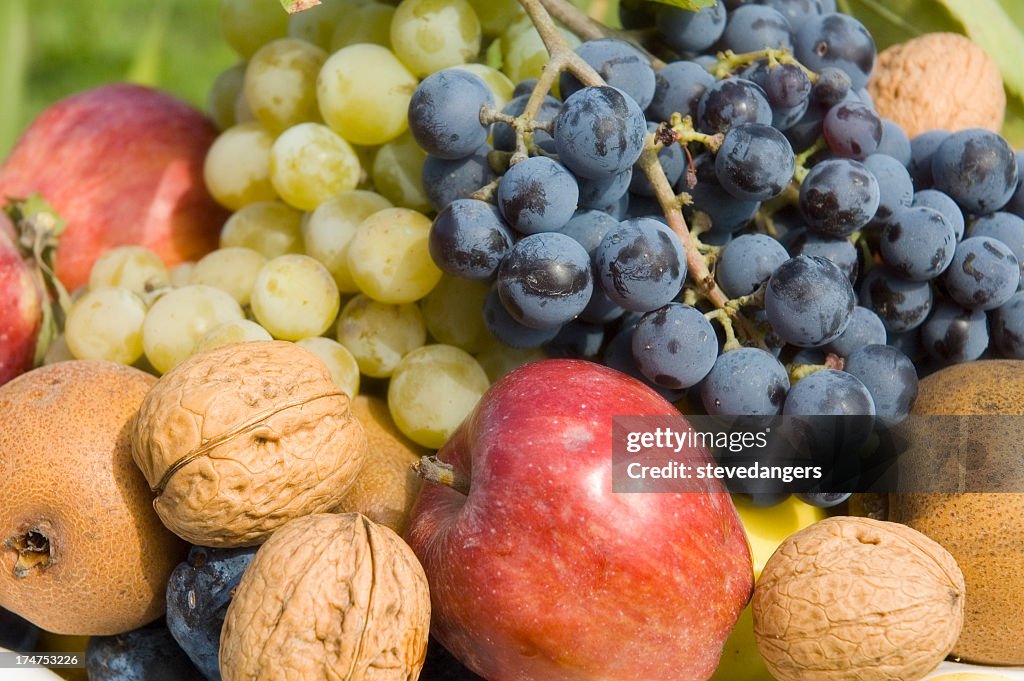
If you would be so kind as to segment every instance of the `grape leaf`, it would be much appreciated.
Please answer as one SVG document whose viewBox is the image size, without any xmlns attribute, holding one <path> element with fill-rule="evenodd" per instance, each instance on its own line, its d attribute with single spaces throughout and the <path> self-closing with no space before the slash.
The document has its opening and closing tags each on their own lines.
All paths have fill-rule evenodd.
<svg viewBox="0 0 1024 681">
<path fill-rule="evenodd" d="M 717 0 L 648 0 L 648 2 L 666 5 L 686 10 L 695 11 L 704 8 L 717 5 Z"/>
<path fill-rule="evenodd" d="M 295 13 L 321 4 L 320 0 L 280 0 L 282 7 L 289 13 Z"/>
</svg>

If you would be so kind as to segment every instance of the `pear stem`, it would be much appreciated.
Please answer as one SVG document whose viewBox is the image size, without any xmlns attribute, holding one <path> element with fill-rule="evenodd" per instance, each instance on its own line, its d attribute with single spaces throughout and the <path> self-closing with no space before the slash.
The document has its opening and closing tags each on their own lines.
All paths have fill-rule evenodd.
<svg viewBox="0 0 1024 681">
<path fill-rule="evenodd" d="M 423 456 L 419 461 L 413 463 L 413 468 L 417 475 L 427 481 L 445 485 L 464 495 L 468 496 L 470 489 L 470 481 L 468 477 L 456 470 L 452 465 L 442 461 L 435 456 Z"/>
</svg>

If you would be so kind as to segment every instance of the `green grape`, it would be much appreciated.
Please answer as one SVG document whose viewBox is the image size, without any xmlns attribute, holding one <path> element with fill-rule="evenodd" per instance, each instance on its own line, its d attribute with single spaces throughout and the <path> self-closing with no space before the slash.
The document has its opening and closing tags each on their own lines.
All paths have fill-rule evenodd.
<svg viewBox="0 0 1024 681">
<path fill-rule="evenodd" d="M 406 355 L 395 369 L 388 386 L 387 400 L 390 412 L 398 428 L 408 437 L 419 444 L 432 449 L 439 449 L 470 413 L 490 385 L 489 379 L 481 366 L 472 356 L 456 347 L 438 344 L 424 346 Z"/>
<path fill-rule="evenodd" d="M 357 295 L 345 305 L 339 317 L 337 327 L 337 338 L 354 356 L 362 373 L 370 377 L 385 378 L 390 376 L 402 357 L 426 343 L 426 331 L 419 308 L 414 304 L 395 305 L 377 302 L 364 295 Z"/>
<path fill-rule="evenodd" d="M 219 130 L 225 130 L 236 124 L 236 103 L 244 85 L 245 63 L 239 62 L 221 72 L 215 79 L 208 92 L 207 99 L 207 112 Z"/>
<path fill-rule="evenodd" d="M 502 34 L 508 26 L 525 16 L 525 11 L 517 0 L 467 0 L 474 10 L 480 22 L 484 36 L 491 37 L 496 37 Z"/>
<path fill-rule="evenodd" d="M 337 316 L 340 305 L 340 296 L 333 278 L 324 266 L 312 257 L 299 254 L 287 254 L 273 259 L 266 263 L 259 273 L 252 288 L 250 303 L 255 320 L 278 339 L 294 341 L 310 336 L 320 335 L 328 329 Z"/>
<path fill-rule="evenodd" d="M 358 44 L 340 49 L 327 59 L 317 81 L 317 95 L 321 114 L 325 122 L 346 140 L 360 145 L 378 145 L 390 141 L 406 130 L 409 103 L 418 81 L 388 48 L 372 44 Z"/>
<path fill-rule="evenodd" d="M 43 365 L 50 365 L 58 362 L 74 360 L 75 356 L 71 352 L 67 343 L 65 334 L 60 334 L 52 341 L 47 349 L 43 359 Z"/>
<path fill-rule="evenodd" d="M 246 123 L 258 122 L 245 96 L 243 81 L 243 89 L 239 91 L 235 104 L 234 109 L 235 125 Z"/>
<path fill-rule="evenodd" d="M 294 207 L 304 210 L 313 210 L 323 201 L 341 192 L 354 189 L 359 182 L 361 171 L 360 163 L 355 151 L 349 143 L 325 125 L 314 123 L 303 123 L 288 129 L 277 138 L 271 148 L 270 173 L 272 183 L 283 200 Z"/>
<path fill-rule="evenodd" d="M 104 360 L 130 365 L 143 355 L 143 324 L 147 314 L 146 305 L 137 294 L 126 288 L 110 286 L 89 291 L 71 306 L 65 321 L 65 338 L 70 351 L 76 359 Z"/>
<path fill-rule="evenodd" d="M 484 348 L 475 355 L 477 360 L 484 369 L 491 381 L 496 381 L 501 377 L 519 367 L 532 362 L 546 359 L 547 356 L 542 349 L 538 348 L 523 349 L 513 348 L 497 341 L 489 333 Z"/>
<path fill-rule="evenodd" d="M 358 17 L 354 14 L 358 8 L 371 0 L 321 0 L 320 4 L 293 14 L 289 18 L 288 33 L 290 37 L 301 39 L 317 46 L 325 50 L 331 49 L 331 41 L 337 26 L 354 22 Z"/>
<path fill-rule="evenodd" d="M 221 0 L 219 8 L 219 21 L 224 39 L 244 60 L 251 57 L 263 44 L 286 35 L 288 28 L 288 16 L 278 4 L 264 0 Z"/>
<path fill-rule="evenodd" d="M 305 41 L 294 38 L 282 38 L 266 44 L 253 55 L 246 68 L 243 91 L 246 101 L 256 118 L 272 133 L 277 134 L 300 123 L 320 120 L 316 99 L 315 84 L 320 69 L 327 58 L 325 51 Z"/>
<path fill-rule="evenodd" d="M 375 189 L 397 206 L 424 212 L 430 212 L 433 208 L 425 192 L 422 180 L 422 172 L 426 154 L 408 131 L 396 139 L 380 147 L 375 156 L 372 167 L 372 178 Z"/>
<path fill-rule="evenodd" d="M 190 284 L 191 274 L 195 266 L 195 262 L 182 262 L 171 270 L 169 276 L 169 282 L 172 287 L 178 288 Z"/>
<path fill-rule="evenodd" d="M 274 200 L 279 197 L 270 180 L 270 150 L 275 138 L 258 122 L 250 122 L 228 128 L 219 135 L 208 150 L 204 163 L 204 180 L 209 193 L 222 205 L 234 211 L 253 202 Z"/>
<path fill-rule="evenodd" d="M 351 45 L 363 43 L 376 44 L 390 49 L 390 26 L 395 11 L 395 7 L 379 2 L 371 1 L 351 9 L 347 21 L 338 23 L 331 38 L 330 49 L 333 53 Z"/>
<path fill-rule="evenodd" d="M 392 207 L 390 201 L 375 192 L 363 190 L 351 190 L 337 195 L 325 201 L 305 217 L 302 226 L 302 232 L 306 254 L 321 262 L 333 276 L 340 292 L 355 293 L 359 290 L 349 272 L 347 258 L 348 246 L 360 223 L 375 212 Z"/>
<path fill-rule="evenodd" d="M 241 319 L 227 322 L 216 326 L 198 340 L 193 349 L 192 354 L 199 354 L 223 345 L 234 343 L 260 341 L 269 341 L 273 339 L 269 332 L 258 324 L 248 319 Z"/>
<path fill-rule="evenodd" d="M 503 41 L 503 62 L 502 69 L 507 77 L 516 83 L 531 78 L 538 78 L 548 61 L 549 56 L 546 48 L 536 29 L 531 26 L 524 30 L 514 31 L 513 36 Z M 560 29 L 563 36 L 572 50 L 580 45 L 580 40 L 575 35 L 564 29 Z"/>
<path fill-rule="evenodd" d="M 245 247 L 256 251 L 265 257 L 270 258 L 289 253 L 303 253 L 303 246 L 301 230 L 302 212 L 279 201 L 249 203 L 233 213 L 225 223 L 220 236 L 220 248 Z"/>
<path fill-rule="evenodd" d="M 146 357 L 158 373 L 165 373 L 190 356 L 197 342 L 214 328 L 226 322 L 245 319 L 241 307 L 229 294 L 216 288 L 202 285 L 189 285 L 168 292 L 154 302 L 146 315 L 143 325 L 143 346 Z"/>
<path fill-rule="evenodd" d="M 191 271 L 189 283 L 206 285 L 218 288 L 228 293 L 242 306 L 248 305 L 253 287 L 259 273 L 267 261 L 266 257 L 254 250 L 242 247 L 228 247 L 213 251 L 199 260 Z"/>
<path fill-rule="evenodd" d="M 445 68 L 474 61 L 479 54 L 481 43 L 481 29 L 479 20 L 472 8 L 465 0 L 403 0 L 399 5 L 392 20 L 390 38 L 398 57 L 416 76 L 421 78 Z"/>
<path fill-rule="evenodd" d="M 397 304 L 416 301 L 425 296 L 439 282 L 441 271 L 430 258 L 428 240 L 432 221 L 421 213 L 405 208 L 389 208 L 370 215 L 359 226 L 348 248 L 348 266 L 354 282 L 363 293 L 378 301 Z"/>
<path fill-rule="evenodd" d="M 349 350 L 339 343 L 329 338 L 319 336 L 298 340 L 296 344 L 310 351 L 321 359 L 330 371 L 333 381 L 350 399 L 355 397 L 358 393 L 360 381 L 360 370 L 355 358 Z"/>
<path fill-rule="evenodd" d="M 487 284 L 454 277 L 446 274 L 429 294 L 419 302 L 426 327 L 432 337 L 440 343 L 455 346 L 469 353 L 479 352 L 489 343 L 490 335 L 484 323 L 482 310 L 489 288 Z"/>
<path fill-rule="evenodd" d="M 512 98 L 515 85 L 504 73 L 487 65 L 478 63 L 471 63 L 455 67 L 455 68 L 467 71 L 480 77 L 488 87 L 494 96 L 496 104 L 494 108 L 500 111 Z"/>
<path fill-rule="evenodd" d="M 166 286 L 170 283 L 170 274 L 162 259 L 153 251 L 142 246 L 129 245 L 115 247 L 107 251 L 96 260 L 90 272 L 88 287 L 91 291 L 106 287 L 122 287 L 140 295 L 153 290 Z"/>
</svg>

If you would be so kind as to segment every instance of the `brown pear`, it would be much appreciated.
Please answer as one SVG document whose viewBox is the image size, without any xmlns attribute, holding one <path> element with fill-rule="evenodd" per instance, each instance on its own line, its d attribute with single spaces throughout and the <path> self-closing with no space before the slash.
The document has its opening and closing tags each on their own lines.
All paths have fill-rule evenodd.
<svg viewBox="0 0 1024 681">
<path fill-rule="evenodd" d="M 136 369 L 108 362 L 75 360 L 51 365 L 31 371 L 0 387 L 0 548 L 0 605 L 17 613 L 49 632 L 72 635 L 111 635 L 131 630 L 158 618 L 164 612 L 166 583 L 173 567 L 184 558 L 186 546 L 162 525 L 152 506 L 150 488 L 132 459 L 129 424 L 156 378 Z"/>
<path fill-rule="evenodd" d="M 935 540 L 953 555 L 965 576 L 966 602 L 964 627 L 952 654 L 969 662 L 1002 665 L 1024 665 L 1024 534 L 1024 492 L 1024 467 L 1021 462 L 1021 444 L 1024 440 L 1024 418 L 1006 419 L 1006 415 L 1024 415 L 1024 360 L 986 360 L 952 366 L 922 379 L 913 414 L 919 416 L 944 415 L 991 415 L 987 421 L 972 420 L 963 428 L 928 426 L 929 432 L 923 433 L 931 452 L 953 451 L 943 445 L 942 438 L 953 437 L 961 440 L 954 445 L 970 457 L 963 471 L 978 493 L 925 493 L 891 495 L 888 519 L 909 525 Z M 961 464 L 965 460 L 949 458 Z M 997 493 L 988 490 L 1010 490 Z"/>
<path fill-rule="evenodd" d="M 367 434 L 368 454 L 363 468 L 342 502 L 335 510 L 339 512 L 358 512 L 402 535 L 408 523 L 410 511 L 423 482 L 413 471 L 412 464 L 431 452 L 411 441 L 400 432 L 391 417 L 386 402 L 378 397 L 359 395 L 352 402 L 351 408 Z"/>
</svg>

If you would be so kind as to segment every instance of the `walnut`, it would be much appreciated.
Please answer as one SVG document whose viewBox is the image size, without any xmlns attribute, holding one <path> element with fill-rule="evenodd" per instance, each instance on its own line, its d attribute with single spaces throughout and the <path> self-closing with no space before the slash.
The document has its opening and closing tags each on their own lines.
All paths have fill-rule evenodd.
<svg viewBox="0 0 1024 681">
<path fill-rule="evenodd" d="M 164 524 L 184 539 L 203 546 L 227 547 L 259 544 L 289 519 L 329 510 L 337 506 L 361 468 L 367 452 L 366 435 L 351 411 L 348 397 L 335 386 L 328 369 L 314 354 L 290 342 L 260 341 L 227 345 L 193 356 L 161 377 L 144 400 L 133 426 L 133 456 L 157 496 L 153 505 Z"/>
<path fill-rule="evenodd" d="M 291 521 L 273 535 L 259 550 L 242 577 L 226 615 L 221 637 L 220 666 L 223 681 L 253 681 L 257 679 L 280 679 L 370 681 L 411 681 L 417 678 L 425 658 L 430 618 L 430 601 L 426 577 L 412 550 L 394 532 L 355 513 L 341 514 L 318 514 Z"/>
<path fill-rule="evenodd" d="M 888 48 L 879 54 L 868 88 L 880 116 L 894 120 L 911 137 L 932 129 L 956 130 L 979 127 L 998 132 L 1002 126 L 1007 102 L 999 68 L 983 49 L 964 36 L 953 33 L 931 33 Z"/>
<path fill-rule="evenodd" d="M 781 681 L 806 681 L 828 679 L 858 681 L 918 681 L 938 666 L 957 641 L 963 623 L 965 588 L 963 575 L 951 555 L 927 536 L 900 524 L 863 518 L 832 517 L 791 535 L 767 562 L 756 585 L 752 602 L 755 635 L 760 653 L 773 676 Z"/>
</svg>

